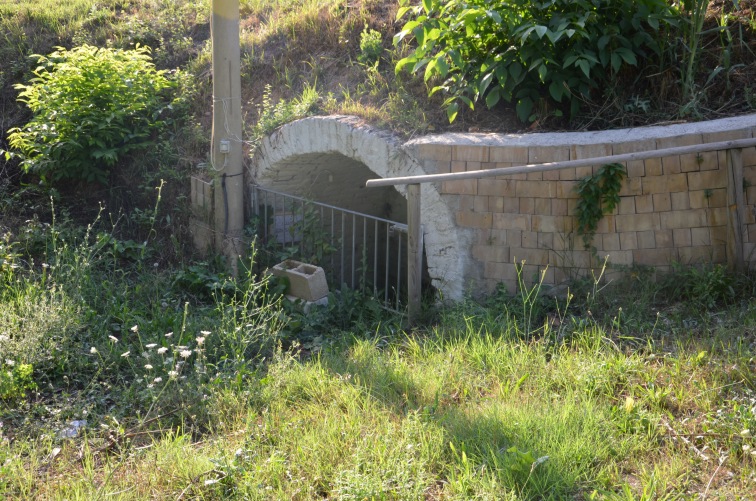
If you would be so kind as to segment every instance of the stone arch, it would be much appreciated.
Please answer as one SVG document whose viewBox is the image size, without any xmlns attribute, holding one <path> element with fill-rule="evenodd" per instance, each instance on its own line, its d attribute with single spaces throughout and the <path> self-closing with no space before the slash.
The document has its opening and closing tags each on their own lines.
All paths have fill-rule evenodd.
<svg viewBox="0 0 756 501">
<path fill-rule="evenodd" d="M 285 125 L 263 139 L 252 160 L 250 171 L 252 183 L 282 191 L 300 191 L 292 194 L 303 195 L 301 182 L 297 190 L 297 180 L 305 179 L 305 170 L 320 169 L 313 179 L 306 179 L 306 183 L 313 187 L 325 171 L 331 183 L 337 186 L 345 173 L 356 173 L 361 169 L 365 171 L 362 190 L 372 190 L 376 188 L 364 188 L 366 178 L 422 175 L 426 173 L 417 159 L 404 149 L 401 142 L 394 136 L 366 125 L 359 118 L 346 116 L 305 118 Z M 433 184 L 423 184 L 421 188 L 422 212 L 421 220 L 424 227 L 424 239 L 428 270 L 433 286 L 447 299 L 460 299 L 464 292 L 465 265 L 470 262 L 470 249 L 467 232 L 458 230 L 453 214 Z M 396 190 L 388 189 L 406 199 L 406 187 L 397 185 Z M 406 214 L 392 214 L 392 219 L 405 220 Z M 327 165 L 338 165 L 338 172 L 329 171 Z M 345 190 L 355 190 L 354 184 Z"/>
</svg>

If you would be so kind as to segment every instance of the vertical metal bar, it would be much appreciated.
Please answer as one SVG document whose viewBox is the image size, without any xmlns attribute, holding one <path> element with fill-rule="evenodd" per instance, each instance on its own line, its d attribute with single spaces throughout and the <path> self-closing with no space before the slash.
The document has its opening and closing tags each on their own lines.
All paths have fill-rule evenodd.
<svg viewBox="0 0 756 501">
<path fill-rule="evenodd" d="M 377 296 L 378 287 L 377 282 L 377 277 L 378 269 L 377 265 L 378 261 L 378 220 L 374 220 L 374 233 L 373 256 L 373 295 Z"/>
<path fill-rule="evenodd" d="M 345 223 L 345 218 L 344 213 L 345 212 L 341 211 L 341 233 L 342 243 L 341 248 L 340 271 L 340 286 L 345 283 L 344 276 L 344 261 L 345 257 L 344 254 L 345 250 L 344 245 Z"/>
<path fill-rule="evenodd" d="M 385 269 L 384 292 L 384 303 L 387 307 L 389 304 L 388 298 L 389 280 L 390 254 L 390 223 L 386 223 L 385 258 Z"/>
<path fill-rule="evenodd" d="M 401 280 L 402 258 L 402 244 L 403 236 L 400 232 L 397 235 L 398 248 L 397 259 L 397 273 L 395 290 L 396 296 L 395 301 L 397 311 L 400 309 L 401 287 Z"/>
<path fill-rule="evenodd" d="M 302 221 L 300 227 L 301 228 L 299 236 L 300 242 L 299 249 L 300 247 L 300 257 L 303 259 L 310 259 L 310 256 L 304 256 L 305 248 L 305 240 L 308 228 L 306 228 L 307 222 L 305 216 L 305 202 L 303 199 L 301 204 L 302 212 Z"/>
<path fill-rule="evenodd" d="M 366 288 L 367 256 L 367 218 L 363 217 L 363 237 L 362 250 L 360 254 L 361 279 L 361 290 L 364 292 Z"/>
<path fill-rule="evenodd" d="M 422 235 L 421 220 L 421 196 L 420 184 L 407 184 L 408 228 L 408 317 L 410 325 L 414 324 L 419 318 L 421 303 L 422 249 L 421 239 Z"/>
<path fill-rule="evenodd" d="M 335 249 L 334 242 L 335 220 L 334 210 L 332 207 L 330 210 L 331 214 L 330 221 L 330 240 L 331 248 Z M 332 280 L 335 282 L 336 275 L 335 270 L 335 253 L 331 252 L 329 257 L 330 263 L 330 269 L 332 273 Z"/>
<path fill-rule="evenodd" d="M 352 234 L 351 257 L 351 288 L 355 290 L 355 257 L 356 235 L 356 214 L 352 213 Z"/>
</svg>

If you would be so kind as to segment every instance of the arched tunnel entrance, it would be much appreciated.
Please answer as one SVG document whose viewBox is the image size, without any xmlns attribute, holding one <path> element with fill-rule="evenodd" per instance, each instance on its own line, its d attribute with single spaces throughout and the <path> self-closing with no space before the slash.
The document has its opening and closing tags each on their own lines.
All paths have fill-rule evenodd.
<svg viewBox="0 0 756 501">
<path fill-rule="evenodd" d="M 342 285 L 374 291 L 381 297 L 396 305 L 406 291 L 407 243 L 406 227 L 407 209 L 404 187 L 365 188 L 366 180 L 401 175 L 419 175 L 424 173 L 419 164 L 401 149 L 401 144 L 392 136 L 363 125 L 354 117 L 313 117 L 288 124 L 264 139 L 252 160 L 250 194 L 252 212 L 262 223 L 268 245 L 279 250 L 282 257 L 290 250 L 293 260 L 298 256 L 315 261 L 327 271 L 331 290 Z M 432 184 L 422 188 L 424 240 L 424 287 L 438 289 L 445 298 L 458 299 L 462 292 L 461 253 L 457 230 L 450 212 Z"/>
</svg>

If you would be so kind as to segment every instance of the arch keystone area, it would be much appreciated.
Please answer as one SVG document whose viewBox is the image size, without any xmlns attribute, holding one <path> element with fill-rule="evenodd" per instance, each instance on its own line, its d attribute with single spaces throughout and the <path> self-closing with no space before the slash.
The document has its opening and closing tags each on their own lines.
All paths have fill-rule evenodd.
<svg viewBox="0 0 756 501">
<path fill-rule="evenodd" d="M 253 157 L 250 172 L 252 182 L 261 186 L 288 192 L 302 196 L 307 183 L 324 182 L 319 176 L 309 180 L 310 172 L 318 169 L 329 172 L 329 181 L 338 186 L 342 182 L 346 191 L 351 190 L 355 199 L 365 193 L 363 178 L 359 188 L 349 184 L 349 173 L 362 170 L 360 164 L 368 169 L 372 175 L 380 178 L 426 174 L 418 160 L 405 150 L 401 142 L 393 135 L 365 125 L 359 118 L 347 116 L 305 118 L 285 125 L 265 138 Z M 447 299 L 457 300 L 462 298 L 465 285 L 465 268 L 470 261 L 470 232 L 456 227 L 453 213 L 441 197 L 435 185 L 424 183 L 421 188 L 422 220 L 428 270 L 433 286 Z M 337 177 L 327 168 L 333 165 L 340 165 Z M 406 187 L 399 186 L 395 189 L 406 199 Z M 392 219 L 405 220 L 407 214 L 393 214 Z"/>
</svg>

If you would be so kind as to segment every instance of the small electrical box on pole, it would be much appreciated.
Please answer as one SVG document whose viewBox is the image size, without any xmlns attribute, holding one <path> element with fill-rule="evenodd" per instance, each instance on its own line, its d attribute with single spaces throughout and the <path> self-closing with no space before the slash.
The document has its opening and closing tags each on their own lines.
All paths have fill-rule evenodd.
<svg viewBox="0 0 756 501">
<path fill-rule="evenodd" d="M 211 23 L 213 86 L 213 115 L 211 149 L 211 163 L 216 175 L 214 182 L 215 216 L 215 249 L 226 256 L 235 275 L 237 271 L 237 260 L 242 251 L 242 239 L 244 220 L 244 179 L 242 167 L 243 144 L 242 137 L 239 19 L 239 0 L 213 0 Z"/>
</svg>

